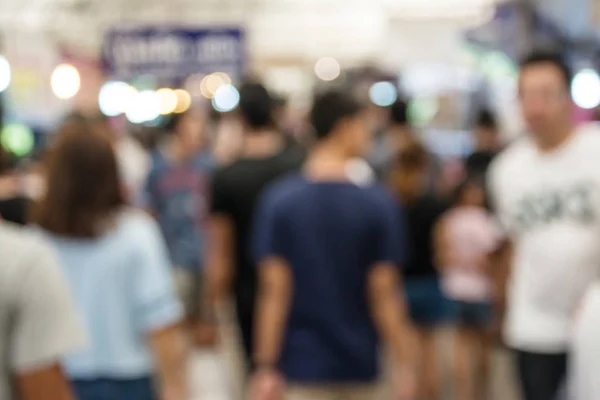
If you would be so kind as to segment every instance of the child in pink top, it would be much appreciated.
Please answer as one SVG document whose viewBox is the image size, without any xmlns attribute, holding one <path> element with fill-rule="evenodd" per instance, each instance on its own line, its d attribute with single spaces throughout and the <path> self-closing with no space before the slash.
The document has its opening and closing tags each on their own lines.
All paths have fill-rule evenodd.
<svg viewBox="0 0 600 400">
<path fill-rule="evenodd" d="M 473 400 L 477 398 L 487 398 L 487 386 L 490 352 L 489 328 L 492 318 L 492 284 L 489 274 L 489 256 L 498 248 L 500 241 L 500 234 L 491 216 L 485 206 L 485 192 L 482 184 L 476 181 L 469 180 L 459 186 L 456 191 L 454 205 L 440 220 L 436 228 L 436 246 L 437 264 L 442 272 L 442 287 L 447 297 L 453 301 L 457 326 L 455 353 L 455 387 L 458 392 L 456 398 L 463 400 Z M 481 384 L 482 393 L 477 395 L 476 381 Z M 476 370 L 482 375 L 476 377 Z"/>
</svg>

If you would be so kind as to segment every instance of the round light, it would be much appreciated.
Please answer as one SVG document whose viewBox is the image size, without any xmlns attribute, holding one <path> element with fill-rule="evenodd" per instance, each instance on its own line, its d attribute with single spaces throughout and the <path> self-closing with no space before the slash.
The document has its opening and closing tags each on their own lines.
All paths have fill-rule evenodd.
<svg viewBox="0 0 600 400">
<path fill-rule="evenodd" d="M 98 99 L 101 112 L 105 115 L 110 117 L 117 116 L 125 112 L 128 106 L 131 104 L 132 100 L 136 93 L 135 89 L 124 82 L 114 81 L 109 81 L 104 84 L 100 90 Z"/>
<path fill-rule="evenodd" d="M 177 98 L 177 103 L 175 109 L 172 111 L 175 113 L 183 113 L 189 109 L 191 105 L 192 101 L 190 93 L 183 89 L 177 89 L 173 91 Z"/>
<path fill-rule="evenodd" d="M 437 99 L 432 97 L 422 97 L 411 100 L 408 104 L 407 112 L 409 121 L 416 126 L 423 127 L 428 125 L 433 120 L 439 109 L 439 104 Z"/>
<path fill-rule="evenodd" d="M 222 73 L 215 73 L 206 76 L 202 81 L 200 89 L 203 96 L 209 99 L 212 99 L 218 88 L 222 85 L 230 83 L 230 79 L 225 73 L 224 77 Z"/>
<path fill-rule="evenodd" d="M 216 92 L 212 100 L 212 104 L 215 109 L 220 112 L 227 112 L 231 111 L 237 107 L 239 103 L 240 97 L 238 90 L 233 86 L 229 84 L 224 84 L 219 87 Z"/>
<path fill-rule="evenodd" d="M 161 101 L 161 115 L 167 115 L 172 113 L 176 110 L 178 103 L 178 95 L 171 89 L 167 88 L 163 88 L 156 91 L 159 96 Z"/>
<path fill-rule="evenodd" d="M 592 109 L 600 105 L 600 78 L 595 70 L 589 69 L 584 69 L 577 73 L 574 78 L 572 84 L 571 91 L 573 99 L 576 105 L 584 109 Z"/>
<path fill-rule="evenodd" d="M 339 76 L 341 72 L 341 68 L 339 62 L 335 58 L 329 57 L 324 57 L 319 59 L 315 65 L 315 73 L 318 78 L 324 81 L 331 81 L 335 80 Z"/>
<path fill-rule="evenodd" d="M 132 123 L 138 124 L 154 120 L 160 116 L 161 108 L 161 99 L 157 92 L 149 90 L 147 90 L 135 94 L 131 102 L 128 106 L 126 112 L 126 118 Z"/>
<path fill-rule="evenodd" d="M 0 142 L 5 149 L 20 157 L 29 154 L 33 150 L 35 142 L 33 131 L 28 126 L 20 124 L 9 124 L 4 127 L 0 133 Z"/>
<path fill-rule="evenodd" d="M 79 91 L 81 82 L 79 72 L 74 66 L 67 64 L 58 65 L 53 72 L 51 78 L 51 86 L 54 93 L 59 99 L 69 99 L 76 95 Z"/>
<path fill-rule="evenodd" d="M 372 85 L 369 91 L 369 96 L 371 101 L 376 105 L 382 107 L 389 107 L 397 100 L 398 94 L 396 87 L 390 82 L 379 82 Z"/>
<path fill-rule="evenodd" d="M 213 75 L 218 78 L 222 81 L 222 84 L 231 84 L 232 82 L 231 78 L 227 73 L 223 72 L 216 72 L 211 75 Z"/>
<path fill-rule="evenodd" d="M 6 90 L 9 86 L 11 81 L 11 70 L 10 65 L 8 61 L 4 56 L 0 55 L 0 92 L 2 92 Z"/>
</svg>

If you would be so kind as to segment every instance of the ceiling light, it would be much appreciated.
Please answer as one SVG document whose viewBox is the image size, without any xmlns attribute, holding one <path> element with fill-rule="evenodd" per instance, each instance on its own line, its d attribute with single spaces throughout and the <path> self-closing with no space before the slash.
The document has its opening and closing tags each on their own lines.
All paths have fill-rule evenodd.
<svg viewBox="0 0 600 400">
<path fill-rule="evenodd" d="M 571 91 L 573 99 L 576 105 L 584 109 L 592 109 L 598 107 L 600 104 L 600 78 L 595 70 L 591 69 L 585 69 L 578 72 L 575 76 L 572 83 Z"/>
<path fill-rule="evenodd" d="M 172 89 L 168 88 L 162 88 L 156 91 L 159 96 L 161 103 L 161 115 L 167 115 L 173 113 L 177 109 L 178 103 L 178 95 Z"/>
<path fill-rule="evenodd" d="M 396 101 L 398 96 L 398 92 L 394 84 L 390 82 L 377 82 L 371 86 L 369 92 L 369 96 L 372 102 L 376 105 L 382 107 L 389 107 Z"/>
<path fill-rule="evenodd" d="M 81 83 L 79 72 L 74 66 L 67 64 L 58 65 L 53 72 L 51 78 L 51 86 L 54 93 L 59 99 L 69 99 L 76 95 L 79 91 Z"/>
<path fill-rule="evenodd" d="M 108 81 L 100 89 L 98 101 L 99 101 L 99 108 L 104 115 L 111 117 L 117 116 L 124 113 L 131 102 L 136 93 L 136 90 L 125 82 L 115 81 Z"/>
<path fill-rule="evenodd" d="M 192 99 L 190 93 L 183 89 L 177 89 L 173 91 L 177 98 L 177 103 L 176 108 L 172 111 L 175 113 L 183 113 L 187 111 L 191 106 Z"/>
<path fill-rule="evenodd" d="M 35 144 L 35 140 L 33 132 L 28 126 L 14 123 L 15 124 L 9 124 L 4 127 L 0 133 L 0 143 L 4 148 L 17 156 L 21 157 L 31 153 Z"/>
<path fill-rule="evenodd" d="M 212 104 L 215 109 L 220 112 L 227 112 L 231 111 L 237 107 L 240 99 L 240 95 L 237 89 L 233 86 L 229 84 L 225 84 L 220 86 L 217 90 L 212 100 Z"/>
<path fill-rule="evenodd" d="M 4 91 L 9 87 L 11 80 L 11 69 L 10 65 L 8 61 L 4 56 L 0 55 L 0 92 Z"/>
<path fill-rule="evenodd" d="M 157 92 L 150 90 L 146 90 L 135 94 L 126 111 L 126 117 L 131 123 L 138 124 L 154 120 L 160 116 L 161 106 L 161 99 Z"/>
<path fill-rule="evenodd" d="M 329 57 L 324 57 L 319 59 L 315 65 L 315 73 L 320 80 L 327 81 L 331 81 L 335 80 L 339 76 L 341 72 L 341 68 L 339 62 L 335 58 Z"/>
</svg>

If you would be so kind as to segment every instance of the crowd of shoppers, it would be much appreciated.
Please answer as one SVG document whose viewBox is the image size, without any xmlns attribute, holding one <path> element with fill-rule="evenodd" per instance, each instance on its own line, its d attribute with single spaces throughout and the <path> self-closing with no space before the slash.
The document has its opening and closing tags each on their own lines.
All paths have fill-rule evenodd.
<svg viewBox="0 0 600 400">
<path fill-rule="evenodd" d="M 310 146 L 303 146 L 281 131 L 282 104 L 257 82 L 240 86 L 240 104 L 233 117 L 241 135 L 227 158 L 217 155 L 205 115 L 197 108 L 171 118 L 159 143 L 148 157 L 121 137 L 108 119 L 74 116 L 62 123 L 40 165 L 38 197 L 30 198 L 13 159 L 0 151 L 0 400 L 14 400 L 188 400 L 186 362 L 194 346 L 219 346 L 219 314 L 230 299 L 235 311 L 247 380 L 245 387 L 250 400 L 361 399 L 443 400 L 448 392 L 443 384 L 438 335 L 451 326 L 453 335 L 453 391 L 458 400 L 490 399 L 491 355 L 497 342 L 492 328 L 503 323 L 505 344 L 515 353 L 517 374 L 525 400 L 554 400 L 565 385 L 571 359 L 575 400 L 596 400 L 594 359 L 587 351 L 596 331 L 594 310 L 599 309 L 597 290 L 587 293 L 598 272 L 600 257 L 597 246 L 600 182 L 594 164 L 600 155 L 600 138 L 596 127 L 575 127 L 569 92 L 571 71 L 555 54 L 537 53 L 523 61 L 519 82 L 520 104 L 530 133 L 501 151 L 500 130 L 490 111 L 480 111 L 474 126 L 475 151 L 463 163 L 462 180 L 450 194 L 439 190 L 443 160 L 429 151 L 407 118 L 407 103 L 399 100 L 389 108 L 389 124 L 378 136 L 372 136 L 363 105 L 346 91 L 330 90 L 316 93 L 309 117 L 314 136 Z M 393 395 L 382 381 L 385 375 L 393 382 Z M 572 329 L 579 341 L 571 343 Z"/>
</svg>

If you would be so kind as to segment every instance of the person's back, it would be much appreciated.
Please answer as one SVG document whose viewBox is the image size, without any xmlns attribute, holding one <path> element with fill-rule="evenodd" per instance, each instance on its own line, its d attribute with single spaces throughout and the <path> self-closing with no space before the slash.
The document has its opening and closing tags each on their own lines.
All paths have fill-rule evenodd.
<svg viewBox="0 0 600 400">
<path fill-rule="evenodd" d="M 68 278 L 79 309 L 85 321 L 90 334 L 90 345 L 81 351 L 65 359 L 65 368 L 71 379 L 80 380 L 117 376 L 121 379 L 132 379 L 150 375 L 153 371 L 150 350 L 145 332 L 156 327 L 177 323 L 181 317 L 181 307 L 174 295 L 170 274 L 170 264 L 156 224 L 141 211 L 129 210 L 123 212 L 117 219 L 114 227 L 105 234 L 95 239 L 75 239 L 45 234 L 56 250 Z"/>
<path fill-rule="evenodd" d="M 376 186 L 361 187 L 349 182 L 311 182 L 300 175 L 293 175 L 276 184 L 266 196 L 265 207 L 270 208 L 269 215 L 283 222 L 276 234 L 276 248 L 288 262 L 293 274 L 294 294 L 289 317 L 289 324 L 280 366 L 288 379 L 294 382 L 329 383 L 374 381 L 377 376 L 377 338 L 367 298 L 367 277 L 370 267 L 379 260 L 381 224 L 387 216 L 394 215 L 393 204 L 383 189 Z M 399 221 L 384 221 L 391 224 L 399 225 Z M 259 257 L 263 255 L 263 249 L 257 248 Z M 260 214 L 258 218 L 270 218 Z"/>
<path fill-rule="evenodd" d="M 297 399 L 332 398 L 371 399 L 378 394 L 378 340 L 382 339 L 390 348 L 398 367 L 406 362 L 405 340 L 412 337 L 409 329 L 403 329 L 404 313 L 399 294 L 398 265 L 402 262 L 405 248 L 401 214 L 388 194 L 367 179 L 368 174 L 356 173 L 355 162 L 368 148 L 370 136 L 365 128 L 363 109 L 349 94 L 331 91 L 317 96 L 311 112 L 311 120 L 318 140 L 311 152 L 301 174 L 287 177 L 268 188 L 259 202 L 253 229 L 253 252 L 259 272 L 256 337 L 253 360 L 258 367 L 252 380 L 251 393 L 257 399 L 284 394 L 274 392 L 284 388 L 274 384 L 283 378 L 290 381 L 284 398 Z M 401 377 L 404 395 L 412 396 L 414 377 Z"/>
<path fill-rule="evenodd" d="M 70 391 L 60 371 L 59 364 L 62 357 L 77 349 L 84 343 L 85 337 L 66 283 L 51 251 L 45 243 L 29 233 L 5 222 L 0 222 L 0 307 L 0 400 L 23 399 L 40 400 L 48 398 L 60 400 L 70 399 Z"/>
<path fill-rule="evenodd" d="M 212 212 L 228 214 L 232 220 L 235 232 L 235 246 L 236 286 L 237 290 L 246 284 L 255 285 L 256 277 L 254 265 L 249 249 L 249 242 L 256 205 L 261 194 L 267 186 L 283 176 L 300 168 L 304 160 L 303 152 L 295 148 L 290 148 L 264 158 L 241 158 L 232 164 L 217 172 L 214 179 Z"/>
<path fill-rule="evenodd" d="M 209 252 L 209 274 L 211 302 L 218 302 L 216 293 L 233 292 L 238 323 L 248 367 L 252 367 L 251 363 L 255 312 L 254 308 L 256 295 L 257 277 L 255 266 L 250 253 L 250 240 L 256 205 L 261 194 L 268 185 L 284 175 L 301 167 L 305 155 L 302 148 L 285 142 L 283 135 L 277 131 L 273 122 L 273 101 L 266 88 L 259 84 L 247 83 L 240 88 L 240 114 L 244 123 L 244 139 L 240 158 L 215 172 L 211 190 L 212 198 L 210 207 L 211 219 L 211 248 Z"/>
<path fill-rule="evenodd" d="M 65 358 L 65 366 L 79 400 L 150 400 L 156 398 L 155 391 L 159 391 L 163 398 L 183 400 L 185 396 L 184 358 L 180 326 L 182 315 L 181 306 L 177 299 L 170 274 L 170 265 L 165 244 L 158 227 L 151 217 L 139 210 L 131 210 L 126 207 L 114 151 L 109 141 L 88 125 L 82 125 L 78 130 L 60 135 L 48 163 L 46 191 L 34 209 L 31 221 L 37 225 L 38 234 L 50 240 L 61 261 L 80 313 L 90 334 L 89 344 L 78 353 Z M 159 385 L 154 385 L 155 374 Z"/>
</svg>

